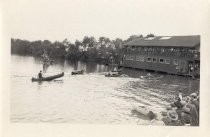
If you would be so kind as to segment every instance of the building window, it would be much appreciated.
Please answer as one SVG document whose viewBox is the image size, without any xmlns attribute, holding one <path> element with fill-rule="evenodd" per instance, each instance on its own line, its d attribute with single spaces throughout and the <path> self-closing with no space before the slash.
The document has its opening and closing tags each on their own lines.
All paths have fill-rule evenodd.
<svg viewBox="0 0 210 137">
<path fill-rule="evenodd" d="M 178 60 L 174 59 L 173 63 L 174 65 L 178 65 Z"/>
<path fill-rule="evenodd" d="M 156 63 L 157 61 L 157 59 L 155 58 L 153 58 L 153 62 Z"/>
<path fill-rule="evenodd" d="M 165 59 L 165 64 L 170 64 L 170 59 Z"/>
<path fill-rule="evenodd" d="M 156 38 L 157 37 L 148 37 L 143 40 L 152 40 Z"/>
<path fill-rule="evenodd" d="M 147 62 L 151 62 L 152 60 L 152 58 L 147 58 Z"/>
<path fill-rule="evenodd" d="M 130 59 L 129 55 L 126 55 L 126 60 L 130 60 Z"/>
<path fill-rule="evenodd" d="M 136 61 L 140 61 L 140 56 L 136 56 Z"/>
<path fill-rule="evenodd" d="M 140 61 L 143 62 L 144 62 L 144 57 L 140 57 Z"/>
<path fill-rule="evenodd" d="M 164 59 L 160 58 L 159 61 L 159 63 L 164 63 Z"/>
<path fill-rule="evenodd" d="M 135 46 L 134 46 L 131 47 L 133 52 L 135 50 Z"/>
<path fill-rule="evenodd" d="M 162 37 L 158 40 L 167 40 L 171 38 L 172 37 L 166 36 Z"/>
<path fill-rule="evenodd" d="M 134 60 L 134 56 L 132 54 L 130 57 L 130 60 Z"/>
</svg>

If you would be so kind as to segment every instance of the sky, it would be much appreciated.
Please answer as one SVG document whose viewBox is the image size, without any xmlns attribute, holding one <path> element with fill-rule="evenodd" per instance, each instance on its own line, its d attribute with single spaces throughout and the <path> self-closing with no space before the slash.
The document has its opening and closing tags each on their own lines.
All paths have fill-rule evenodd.
<svg viewBox="0 0 210 137">
<path fill-rule="evenodd" d="M 204 21 L 204 8 L 206 3 L 202 0 L 3 0 L 3 24 L 7 29 L 11 38 L 17 38 L 31 40 L 46 40 L 56 41 L 54 40 L 62 41 L 66 38 L 73 43 L 77 39 L 82 40 L 84 36 L 94 36 L 97 40 L 101 35 L 112 39 L 118 38 L 127 39 L 130 35 L 141 34 L 146 35 L 150 33 L 160 36 L 185 35 L 201 35 L 201 26 Z"/>
</svg>

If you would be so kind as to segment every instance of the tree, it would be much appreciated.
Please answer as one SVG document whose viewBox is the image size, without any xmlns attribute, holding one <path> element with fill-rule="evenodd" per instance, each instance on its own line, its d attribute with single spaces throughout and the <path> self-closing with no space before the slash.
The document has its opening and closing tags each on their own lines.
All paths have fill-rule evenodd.
<svg viewBox="0 0 210 137">
<path fill-rule="evenodd" d="M 80 46 L 82 45 L 82 42 L 78 40 L 75 41 L 75 46 L 79 47 Z"/>
<path fill-rule="evenodd" d="M 82 43 L 84 47 L 93 47 L 95 45 L 96 41 L 96 39 L 95 38 L 91 36 L 92 37 L 85 36 L 83 39 Z"/>
<path fill-rule="evenodd" d="M 67 40 L 69 39 L 65 38 L 62 43 L 64 44 L 64 46 L 68 47 L 71 42 Z"/>
<path fill-rule="evenodd" d="M 125 41 L 127 42 L 131 41 L 137 38 L 142 38 L 144 36 L 142 35 L 132 35 Z"/>
<path fill-rule="evenodd" d="M 111 42 L 114 44 L 116 49 L 118 49 L 122 48 L 123 40 L 119 38 L 117 38 Z"/>
<path fill-rule="evenodd" d="M 148 33 L 146 37 L 148 38 L 149 37 L 155 37 L 155 35 L 151 33 L 149 35 Z"/>
</svg>

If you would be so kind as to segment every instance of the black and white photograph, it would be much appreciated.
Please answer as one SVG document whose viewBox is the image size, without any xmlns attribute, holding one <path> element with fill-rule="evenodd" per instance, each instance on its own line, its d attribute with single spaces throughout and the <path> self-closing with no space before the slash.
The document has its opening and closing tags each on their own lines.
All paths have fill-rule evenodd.
<svg viewBox="0 0 210 137">
<path fill-rule="evenodd" d="M 122 34 L 122 39 L 120 34 L 109 34 L 113 32 L 103 30 L 104 27 L 112 30 L 113 24 L 120 20 L 118 28 L 126 17 L 126 13 L 121 13 L 123 11 L 107 11 L 104 9 L 100 9 L 99 5 L 92 7 L 91 2 L 97 1 L 79 1 L 71 8 L 78 8 L 68 10 L 67 6 L 53 13 L 53 8 L 44 12 L 45 5 L 38 7 L 39 11 L 33 11 L 38 8 L 36 6 L 30 7 L 30 11 L 35 12 L 36 16 L 26 14 L 27 18 L 40 20 L 40 16 L 48 18 L 38 22 L 31 23 L 30 29 L 20 25 L 25 30 L 14 32 L 14 37 L 11 38 L 11 122 L 30 123 L 40 123 L 44 122 L 55 123 L 74 123 L 97 124 L 123 124 L 146 125 L 177 126 L 199 126 L 199 99 L 200 53 L 200 37 L 199 33 L 182 30 L 171 31 L 150 29 L 150 24 L 141 33 L 141 24 L 133 30 L 127 30 L 130 35 Z M 127 16 L 132 20 L 129 24 L 129 26 L 137 23 L 133 22 L 139 17 L 145 18 L 144 14 L 141 15 L 139 9 L 134 18 Z M 131 3 L 127 3 L 129 10 L 124 10 L 128 14 L 132 14 L 136 7 Z M 110 1 L 104 1 L 105 7 L 114 10 Z M 74 19 L 78 14 L 72 15 L 74 10 L 81 12 L 80 18 Z M 22 6 L 21 4 L 16 8 L 21 16 L 25 17 L 23 11 L 18 8 Z M 119 19 L 113 20 L 112 16 L 117 17 L 120 12 L 122 15 Z M 73 28 L 74 24 L 82 28 Z M 115 3 L 120 5 L 121 1 L 115 1 Z M 110 12 L 110 17 L 105 15 Z M 16 19 L 22 23 L 26 22 Z M 132 10 L 130 6 L 135 7 Z M 98 11 L 96 14 L 94 10 Z"/>
<path fill-rule="evenodd" d="M 130 36 L 126 41 L 119 38 L 112 40 L 106 37 L 99 37 L 98 40 L 93 37 L 86 36 L 80 41 L 78 40 L 72 43 L 66 39 L 61 42 L 52 42 L 48 40 L 31 41 L 11 38 L 11 45 L 11 119 L 12 122 L 56 122 L 113 124 L 161 125 L 170 126 L 199 126 L 199 103 L 200 49 L 200 36 L 155 36 L 153 33 L 146 36 L 138 35 Z"/>
<path fill-rule="evenodd" d="M 129 0 L 52 0 L 9 0 L 9 2 L 3 1 L 5 9 L 11 9 L 3 13 L 5 19 L 4 24 L 8 31 L 7 35 L 9 39 L 9 66 L 7 70 L 10 74 L 8 76 L 10 88 L 9 89 L 9 122 L 12 124 L 68 124 L 75 125 L 79 124 L 92 125 L 123 126 L 124 125 L 142 127 L 200 127 L 202 114 L 201 101 L 203 100 L 201 84 L 202 80 L 201 75 L 201 70 L 202 63 L 206 58 L 202 58 L 204 52 L 200 50 L 206 46 L 200 41 L 206 37 L 202 31 L 205 19 L 203 15 L 203 10 L 206 4 L 201 0 L 188 0 L 184 1 L 178 0 Z"/>
</svg>

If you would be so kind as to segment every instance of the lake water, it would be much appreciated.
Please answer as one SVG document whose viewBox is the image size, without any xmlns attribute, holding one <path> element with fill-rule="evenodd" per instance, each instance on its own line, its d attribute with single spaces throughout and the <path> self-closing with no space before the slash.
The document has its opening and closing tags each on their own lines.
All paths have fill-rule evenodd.
<svg viewBox="0 0 210 137">
<path fill-rule="evenodd" d="M 182 90 L 186 94 L 199 90 L 199 81 L 184 77 L 153 73 L 150 74 L 158 76 L 163 75 L 163 79 L 156 80 L 140 79 L 139 77 L 148 74 L 145 71 L 132 69 L 123 69 L 123 76 L 119 77 L 105 77 L 104 75 L 108 70 L 108 66 L 97 64 L 95 63 L 73 62 L 62 60 L 55 60 L 52 66 L 49 67 L 45 76 L 50 75 L 57 74 L 61 72 L 65 73 L 64 77 L 48 82 L 42 82 L 40 83 L 31 81 L 32 76 L 36 77 L 38 73 L 42 68 L 42 61 L 38 58 L 24 56 L 12 55 L 11 60 L 11 122 L 32 123 L 40 123 L 44 122 L 57 123 L 69 123 L 92 124 L 122 124 L 145 125 L 150 124 L 148 120 L 137 112 L 133 110 L 133 105 L 145 105 L 149 109 L 159 114 L 173 99 L 178 90 Z M 85 75 L 71 75 L 71 71 L 85 69 Z"/>
</svg>

